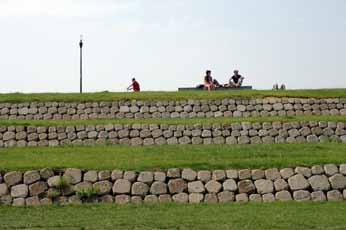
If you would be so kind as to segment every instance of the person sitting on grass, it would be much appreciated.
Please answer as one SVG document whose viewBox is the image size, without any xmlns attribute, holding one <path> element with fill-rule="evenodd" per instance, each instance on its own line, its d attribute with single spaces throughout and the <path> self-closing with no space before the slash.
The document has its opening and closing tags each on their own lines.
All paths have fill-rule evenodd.
<svg viewBox="0 0 346 230">
<path fill-rule="evenodd" d="M 129 90 L 133 90 L 135 92 L 139 92 L 140 90 L 140 86 L 138 82 L 137 82 L 135 78 L 133 78 L 132 81 L 131 85 L 126 89 Z"/>
<path fill-rule="evenodd" d="M 211 75 L 211 71 L 209 70 L 206 71 L 206 76 L 204 78 L 204 89 L 208 90 L 209 91 L 213 90 L 214 88 L 213 80 Z"/>
<path fill-rule="evenodd" d="M 243 81 L 245 78 L 241 75 L 240 75 L 238 70 L 234 70 L 234 74 L 230 79 L 229 81 L 229 85 L 227 86 L 234 88 L 240 88 L 242 85 Z"/>
</svg>

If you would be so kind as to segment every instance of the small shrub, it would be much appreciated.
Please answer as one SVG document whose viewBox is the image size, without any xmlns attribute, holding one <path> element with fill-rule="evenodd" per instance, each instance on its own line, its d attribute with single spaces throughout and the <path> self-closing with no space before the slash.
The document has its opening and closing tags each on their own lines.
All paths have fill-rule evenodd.
<svg viewBox="0 0 346 230">
<path fill-rule="evenodd" d="M 87 188 L 85 188 L 83 189 L 77 192 L 76 191 L 76 196 L 83 201 L 86 201 L 91 199 L 97 196 L 97 195 L 99 191 L 100 190 L 96 187 L 92 187 L 94 186 Z"/>
<path fill-rule="evenodd" d="M 47 197 L 48 198 L 49 198 L 53 200 L 54 199 L 60 196 L 61 194 L 59 191 L 55 190 L 50 190 L 49 192 L 48 190 Z"/>
</svg>

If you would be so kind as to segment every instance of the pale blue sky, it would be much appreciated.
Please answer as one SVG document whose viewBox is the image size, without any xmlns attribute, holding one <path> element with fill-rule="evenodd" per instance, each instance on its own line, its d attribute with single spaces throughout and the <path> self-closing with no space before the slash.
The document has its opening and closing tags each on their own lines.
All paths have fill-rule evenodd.
<svg viewBox="0 0 346 230">
<path fill-rule="evenodd" d="M 0 92 L 71 92 L 79 90 L 79 53 L 78 45 L 79 35 L 83 33 L 85 40 L 84 91 L 124 91 L 133 75 L 139 80 L 144 90 L 175 90 L 180 86 L 194 86 L 201 83 L 205 69 L 211 69 L 215 78 L 222 82 L 226 82 L 236 67 L 246 78 L 245 84 L 249 84 L 258 89 L 272 88 L 273 83 L 285 83 L 290 88 L 309 88 L 346 87 L 346 0 L 170 0 L 0 0 Z"/>
</svg>

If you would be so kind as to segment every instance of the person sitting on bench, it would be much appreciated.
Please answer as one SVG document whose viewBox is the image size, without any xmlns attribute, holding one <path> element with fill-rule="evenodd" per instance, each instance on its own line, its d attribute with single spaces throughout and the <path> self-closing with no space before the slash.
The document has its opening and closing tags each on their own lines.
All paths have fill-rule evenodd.
<svg viewBox="0 0 346 230">
<path fill-rule="evenodd" d="M 242 85 L 244 78 L 242 75 L 240 75 L 238 70 L 234 70 L 234 75 L 230 78 L 228 87 L 236 88 L 240 88 Z"/>
<path fill-rule="evenodd" d="M 138 82 L 137 82 L 135 78 L 133 78 L 132 81 L 131 85 L 126 89 L 129 90 L 133 90 L 135 92 L 139 92 L 140 90 L 140 86 Z"/>
<path fill-rule="evenodd" d="M 211 75 L 211 71 L 209 70 L 206 71 L 206 76 L 204 78 L 204 89 L 205 89 L 209 91 L 213 90 L 215 87 L 213 83 L 213 80 Z"/>
</svg>

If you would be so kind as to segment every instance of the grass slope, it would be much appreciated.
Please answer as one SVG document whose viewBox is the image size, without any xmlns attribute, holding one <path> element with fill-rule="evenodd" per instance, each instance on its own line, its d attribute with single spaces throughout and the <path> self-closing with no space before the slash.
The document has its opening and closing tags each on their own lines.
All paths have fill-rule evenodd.
<svg viewBox="0 0 346 230">
<path fill-rule="evenodd" d="M 241 118 L 237 118 L 233 117 L 229 118 L 221 117 L 223 118 L 188 118 L 184 119 L 178 118 L 166 119 L 162 118 L 158 119 L 103 119 L 81 120 L 0 120 L 0 126 L 8 126 L 12 125 L 23 126 L 57 126 L 80 125 L 94 125 L 117 124 L 168 124 L 172 125 L 183 124 L 227 124 L 239 122 L 267 122 L 280 121 L 284 122 L 303 121 L 333 121 L 346 122 L 346 116 L 340 116 L 342 115 L 338 116 L 286 116 L 282 117 L 278 116 L 272 117 L 261 117 Z"/>
<path fill-rule="evenodd" d="M 314 203 L 310 202 L 298 203 L 278 203 L 267 203 L 259 204 L 253 203 L 241 204 L 237 203 L 229 204 L 207 205 L 180 205 L 176 204 L 158 205 L 127 206 L 105 205 L 64 206 L 28 207 L 19 208 L 9 207 L 0 207 L 0 229 L 4 230 L 9 229 L 67 229 L 71 230 L 83 229 L 87 230 L 104 229 L 136 229 L 140 230 L 153 229 L 177 229 L 181 230 L 194 229 L 215 229 L 219 230 L 246 229 L 264 229 L 268 230 L 275 229 L 289 230 L 308 229 L 321 229 L 325 230 L 346 229 L 346 225 L 344 213 L 346 212 L 346 202 L 336 202 Z"/>
<path fill-rule="evenodd" d="M 346 163 L 346 144 L 327 143 L 323 144 L 308 144 L 238 145 L 231 146 L 227 145 L 194 145 L 184 146 L 180 145 L 174 146 L 152 146 L 142 147 L 120 146 L 59 147 L 40 147 L 0 149 L 0 170 L 19 170 L 38 169 L 47 167 L 54 168 L 64 168 L 71 167 L 87 169 L 112 169 L 135 170 L 145 170 L 164 169 L 175 167 L 201 169 L 253 168 L 284 167 L 289 166 L 322 164 L 329 163 Z"/>
<path fill-rule="evenodd" d="M 149 92 L 131 93 L 109 92 L 87 93 L 80 94 L 78 93 L 34 93 L 30 94 L 16 93 L 0 94 L 0 102 L 25 102 L 38 101 L 42 102 L 51 101 L 67 102 L 88 101 L 108 101 L 124 99 L 136 99 L 140 100 L 161 99 L 168 99 L 172 100 L 179 99 L 222 99 L 228 97 L 250 98 L 273 97 L 271 96 L 280 97 L 293 97 L 306 98 L 310 97 L 317 98 L 325 98 L 346 97 L 346 89 L 302 89 L 300 90 L 272 91 L 273 90 L 244 90 L 222 91 L 215 91 L 210 93 L 205 91 L 170 92 Z"/>
</svg>

